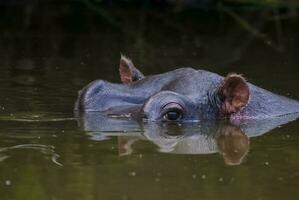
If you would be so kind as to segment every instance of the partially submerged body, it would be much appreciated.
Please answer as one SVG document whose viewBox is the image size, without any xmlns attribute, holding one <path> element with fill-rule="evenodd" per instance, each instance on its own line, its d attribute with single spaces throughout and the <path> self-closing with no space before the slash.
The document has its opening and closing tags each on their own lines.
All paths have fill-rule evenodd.
<svg viewBox="0 0 299 200">
<path fill-rule="evenodd" d="M 216 119 L 229 119 L 232 121 L 238 121 L 246 119 L 262 119 L 290 114 L 299 112 L 299 102 L 273 93 L 248 83 L 242 76 L 235 74 L 229 74 L 226 78 L 211 72 L 189 68 L 181 68 L 176 70 L 161 74 L 144 77 L 142 73 L 136 69 L 131 61 L 122 56 L 120 63 L 120 73 L 123 84 L 116 84 L 100 80 L 92 82 L 80 91 L 78 99 L 75 106 L 75 110 L 79 112 L 100 112 L 107 115 L 123 116 L 154 121 L 198 121 Z"/>
</svg>

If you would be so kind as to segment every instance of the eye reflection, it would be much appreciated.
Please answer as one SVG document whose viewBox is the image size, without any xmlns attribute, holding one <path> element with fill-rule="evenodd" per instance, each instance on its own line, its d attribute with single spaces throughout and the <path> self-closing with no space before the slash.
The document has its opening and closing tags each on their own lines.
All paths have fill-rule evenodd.
<svg viewBox="0 0 299 200">
<path fill-rule="evenodd" d="M 184 126 L 181 125 L 183 124 L 177 123 L 167 122 L 163 124 L 160 128 L 159 134 L 165 138 L 168 138 L 175 137 L 175 138 L 183 136 L 187 132 L 184 132 Z"/>
</svg>

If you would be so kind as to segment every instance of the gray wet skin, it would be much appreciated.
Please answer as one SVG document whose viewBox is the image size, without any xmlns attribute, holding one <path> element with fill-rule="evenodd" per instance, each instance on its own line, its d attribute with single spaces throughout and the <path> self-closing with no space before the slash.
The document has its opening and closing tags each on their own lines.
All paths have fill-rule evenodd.
<svg viewBox="0 0 299 200">
<path fill-rule="evenodd" d="M 199 121 L 215 119 L 229 119 L 236 122 L 248 119 L 262 119 L 285 115 L 293 113 L 299 113 L 299 102 L 270 92 L 247 82 L 242 76 L 235 74 L 230 74 L 224 77 L 214 73 L 202 70 L 197 70 L 190 68 L 182 68 L 161 74 L 148 76 L 144 76 L 133 64 L 130 60 L 123 56 L 120 58 L 120 66 L 119 68 L 122 84 L 111 83 L 103 80 L 97 80 L 92 82 L 86 86 L 79 92 L 79 96 L 75 105 L 75 111 L 80 113 L 93 112 L 99 112 L 108 116 L 128 117 L 138 119 L 143 119 L 151 121 Z"/>
</svg>

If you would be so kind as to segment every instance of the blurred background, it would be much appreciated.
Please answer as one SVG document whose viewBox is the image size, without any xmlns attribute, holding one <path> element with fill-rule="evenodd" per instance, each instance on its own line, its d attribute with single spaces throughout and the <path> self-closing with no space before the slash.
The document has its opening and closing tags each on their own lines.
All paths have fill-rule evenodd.
<svg viewBox="0 0 299 200">
<path fill-rule="evenodd" d="M 191 67 L 208 70 L 223 75 L 232 72 L 241 73 L 251 82 L 274 92 L 299 100 L 298 84 L 299 76 L 299 0 L 37 0 L 0 0 L 0 181 L 0 200 L 71 200 L 115 199 L 119 200 L 142 199 L 184 199 L 224 199 L 287 200 L 298 199 L 299 193 L 299 149 L 298 121 L 279 128 L 259 137 L 247 139 L 239 128 L 228 127 L 228 132 L 236 132 L 244 138 L 231 140 L 237 143 L 246 139 L 245 158 L 238 166 L 226 166 L 218 149 L 210 149 L 210 154 L 175 155 L 162 153 L 158 146 L 146 140 L 136 142 L 144 132 L 128 132 L 128 141 L 133 141 L 129 154 L 121 157 L 119 147 L 123 144 L 119 138 L 81 130 L 73 117 L 73 106 L 77 96 L 77 91 L 92 80 L 103 79 L 114 82 L 120 82 L 118 66 L 121 53 L 126 54 L 145 75 L 160 73 L 182 67 Z M 220 151 L 231 138 L 221 137 L 217 138 Z M 111 135 L 121 135 L 125 132 L 111 131 Z"/>
</svg>

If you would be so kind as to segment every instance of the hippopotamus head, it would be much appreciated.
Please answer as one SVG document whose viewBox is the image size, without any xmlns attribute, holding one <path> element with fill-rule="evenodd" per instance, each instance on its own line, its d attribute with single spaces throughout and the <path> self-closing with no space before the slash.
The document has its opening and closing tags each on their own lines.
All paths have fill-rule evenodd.
<svg viewBox="0 0 299 200">
<path fill-rule="evenodd" d="M 268 91 L 248 83 L 241 75 L 231 73 L 224 77 L 211 72 L 189 68 L 181 68 L 168 72 L 156 75 L 144 76 L 127 57 L 121 56 L 119 68 L 121 84 L 112 83 L 101 80 L 94 81 L 85 87 L 79 92 L 79 96 L 75 106 L 75 111 L 80 113 L 93 112 L 98 112 L 108 116 L 127 117 L 137 119 L 142 119 L 152 121 L 200 121 L 214 119 L 229 119 L 235 122 L 246 119 L 259 118 L 266 118 L 299 112 L 299 103 L 294 100 L 274 94 Z"/>
</svg>

